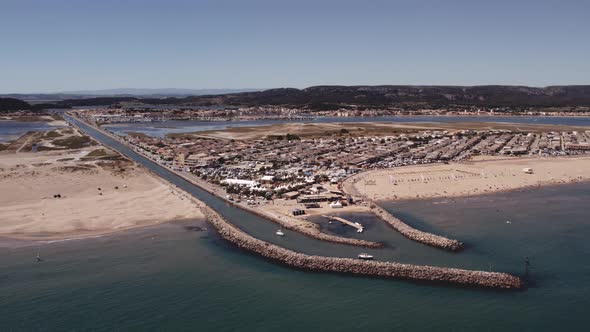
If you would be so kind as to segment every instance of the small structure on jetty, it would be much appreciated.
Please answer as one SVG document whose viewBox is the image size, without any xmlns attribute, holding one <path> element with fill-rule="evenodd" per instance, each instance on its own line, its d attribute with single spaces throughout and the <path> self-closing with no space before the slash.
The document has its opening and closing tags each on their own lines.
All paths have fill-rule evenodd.
<svg viewBox="0 0 590 332">
<path fill-rule="evenodd" d="M 322 217 L 332 220 L 335 220 L 340 222 L 346 225 L 352 226 L 352 227 L 356 228 L 358 233 L 362 233 L 364 230 L 364 228 L 360 223 L 356 222 L 352 222 L 340 217 L 334 216 L 332 216 L 322 215 Z"/>
</svg>

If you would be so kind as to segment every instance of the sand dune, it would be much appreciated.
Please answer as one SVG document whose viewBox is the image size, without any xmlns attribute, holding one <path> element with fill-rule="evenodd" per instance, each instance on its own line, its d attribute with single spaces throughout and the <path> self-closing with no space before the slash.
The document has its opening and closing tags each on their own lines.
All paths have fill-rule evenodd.
<svg viewBox="0 0 590 332">
<path fill-rule="evenodd" d="M 99 234 L 175 220 L 203 218 L 202 214 L 185 198 L 168 185 L 127 160 L 105 160 L 84 157 L 97 147 L 78 150 L 35 153 L 0 153 L 0 236 L 31 239 L 51 239 L 76 237 Z M 113 151 L 107 152 L 118 157 Z M 62 198 L 54 198 L 57 193 Z"/>
</svg>

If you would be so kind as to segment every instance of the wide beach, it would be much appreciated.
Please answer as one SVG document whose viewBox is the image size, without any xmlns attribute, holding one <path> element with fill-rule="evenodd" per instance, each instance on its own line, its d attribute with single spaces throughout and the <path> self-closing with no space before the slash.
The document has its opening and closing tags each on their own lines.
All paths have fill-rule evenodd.
<svg viewBox="0 0 590 332">
<path fill-rule="evenodd" d="M 38 240 L 82 237 L 101 234 L 176 220 L 203 219 L 199 210 L 171 186 L 154 177 L 142 168 L 111 150 L 95 145 L 77 149 L 68 149 L 33 153 L 8 151 L 0 152 L 0 181 L 2 188 L 0 195 L 0 236 L 13 238 Z"/>
<path fill-rule="evenodd" d="M 362 172 L 347 179 L 342 186 L 347 193 L 372 200 L 387 201 L 403 199 L 468 196 L 546 185 L 586 181 L 590 180 L 590 157 L 566 157 L 538 158 L 534 157 L 494 158 L 487 157 L 458 163 L 410 166 Z M 532 175 L 524 171 L 531 168 Z"/>
</svg>

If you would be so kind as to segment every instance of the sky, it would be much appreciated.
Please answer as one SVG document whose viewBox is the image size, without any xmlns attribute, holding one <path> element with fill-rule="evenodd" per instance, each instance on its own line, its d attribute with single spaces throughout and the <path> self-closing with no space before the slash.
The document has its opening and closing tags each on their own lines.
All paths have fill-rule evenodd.
<svg viewBox="0 0 590 332">
<path fill-rule="evenodd" d="M 210 1 L 158 0 L 0 0 L 0 93 L 34 93 L 94 89 L 128 88 L 249 88 L 303 87 L 326 84 L 349 85 L 410 84 L 415 85 L 465 85 L 502 84 L 540 86 L 570 84 L 590 84 L 590 1 L 504 0 L 485 1 L 425 0 L 356 1 L 342 0 L 214 0 Z"/>
</svg>

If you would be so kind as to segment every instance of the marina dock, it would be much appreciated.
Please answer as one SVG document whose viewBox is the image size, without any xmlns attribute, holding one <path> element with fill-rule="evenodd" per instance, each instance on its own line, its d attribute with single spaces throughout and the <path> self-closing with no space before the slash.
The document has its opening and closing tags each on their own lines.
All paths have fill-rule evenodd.
<svg viewBox="0 0 590 332">
<path fill-rule="evenodd" d="M 335 216 L 332 216 L 322 215 L 322 217 L 332 220 L 335 220 L 347 225 L 351 226 L 355 228 L 356 228 L 358 233 L 362 233 L 364 231 L 364 227 L 359 223 L 355 222 L 352 222 L 343 218 Z"/>
</svg>

